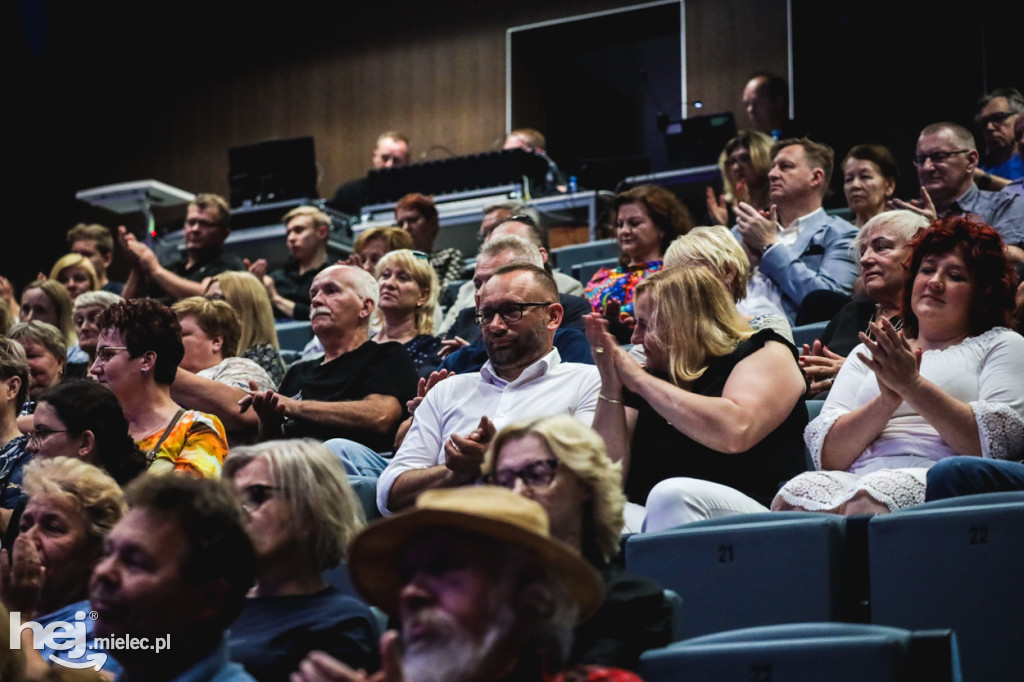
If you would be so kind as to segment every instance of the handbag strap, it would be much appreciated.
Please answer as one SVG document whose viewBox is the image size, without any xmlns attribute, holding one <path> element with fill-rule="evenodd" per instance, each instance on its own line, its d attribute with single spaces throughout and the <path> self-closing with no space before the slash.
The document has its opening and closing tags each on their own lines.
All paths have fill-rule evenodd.
<svg viewBox="0 0 1024 682">
<path fill-rule="evenodd" d="M 162 444 L 168 436 L 185 411 L 185 408 L 180 408 L 176 413 L 154 446 L 146 455 L 147 466 L 152 464 L 155 460 Z"/>
</svg>

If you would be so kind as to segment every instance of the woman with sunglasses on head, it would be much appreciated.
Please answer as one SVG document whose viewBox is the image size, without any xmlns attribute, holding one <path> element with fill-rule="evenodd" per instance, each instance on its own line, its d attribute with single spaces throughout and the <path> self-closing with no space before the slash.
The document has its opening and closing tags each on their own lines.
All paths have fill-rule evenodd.
<svg viewBox="0 0 1024 682">
<path fill-rule="evenodd" d="M 99 332 L 96 358 L 90 370 L 99 383 L 111 389 L 120 401 L 129 423 L 129 432 L 150 463 L 149 472 L 159 474 L 178 473 L 219 479 L 222 463 L 229 450 L 224 426 L 217 417 L 203 412 L 181 409 L 171 397 L 171 385 L 184 354 L 181 327 L 173 311 L 152 299 L 128 299 L 103 310 L 97 320 Z"/>
<path fill-rule="evenodd" d="M 670 639 L 670 608 L 660 587 L 652 582 L 626 573 L 616 560 L 620 547 L 625 497 L 621 489 L 621 469 L 608 458 L 603 441 L 597 433 L 569 415 L 530 419 L 509 425 L 498 433 L 485 454 L 482 469 L 487 483 L 508 488 L 539 503 L 548 513 L 551 535 L 577 550 L 601 574 L 606 586 L 605 602 L 595 616 L 576 629 L 570 662 L 610 666 L 636 670 L 640 654 L 645 650 L 667 645 Z"/>
<path fill-rule="evenodd" d="M 377 266 L 377 277 L 379 285 L 379 303 L 374 312 L 374 324 L 380 325 L 372 340 L 378 343 L 394 341 L 402 344 L 412 359 L 418 374 L 422 377 L 428 376 L 440 363 L 438 352 L 441 347 L 441 340 L 433 335 L 435 306 L 438 298 L 438 280 L 427 256 L 421 252 L 402 249 L 390 252 L 382 257 Z"/>
<path fill-rule="evenodd" d="M 340 460 L 321 444 L 312 440 L 279 440 L 235 449 L 225 464 L 224 477 L 240 497 L 256 552 L 256 581 L 238 618 L 232 624 L 228 640 L 233 660 L 242 663 L 257 680 L 285 680 L 311 650 L 325 651 L 354 669 L 373 670 L 377 665 L 377 631 L 375 617 L 362 602 L 342 594 L 324 580 L 323 571 L 336 567 L 346 558 L 349 542 L 364 525 L 362 510 L 350 486 Z"/>
</svg>

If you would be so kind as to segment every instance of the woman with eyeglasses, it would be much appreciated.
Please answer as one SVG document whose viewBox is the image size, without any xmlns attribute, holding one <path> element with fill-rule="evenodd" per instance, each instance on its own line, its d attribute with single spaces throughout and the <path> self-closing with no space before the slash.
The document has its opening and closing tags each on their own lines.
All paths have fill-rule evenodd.
<svg viewBox="0 0 1024 682">
<path fill-rule="evenodd" d="M 113 391 L 120 401 L 129 425 L 129 432 L 150 463 L 148 471 L 157 474 L 178 473 L 219 479 L 223 461 L 229 451 L 225 428 L 217 417 L 200 411 L 183 409 L 171 398 L 171 385 L 184 354 L 181 327 L 173 311 L 152 299 L 128 299 L 103 310 L 97 320 L 99 332 L 96 358 L 90 370 L 98 382 Z"/>
<path fill-rule="evenodd" d="M 362 509 L 355 496 L 338 457 L 314 440 L 279 440 L 235 449 L 224 465 L 224 478 L 240 498 L 256 552 L 256 581 L 238 618 L 232 624 L 228 640 L 233 660 L 242 663 L 257 680 L 286 680 L 311 650 L 324 651 L 355 669 L 374 670 L 377 666 L 377 630 L 375 617 L 361 601 L 342 594 L 324 580 L 323 572 L 337 566 L 346 558 L 349 542 L 364 525 Z"/>
<path fill-rule="evenodd" d="M 600 268 L 585 286 L 585 294 L 595 312 L 605 315 L 609 320 L 613 332 L 620 343 L 628 342 L 634 311 L 634 291 L 639 283 L 652 274 L 662 269 L 664 254 L 671 242 L 679 235 L 688 232 L 693 226 L 693 220 L 686 206 L 669 190 L 651 185 L 641 185 L 616 196 L 614 200 L 616 235 L 621 251 L 618 268 Z"/>
<path fill-rule="evenodd" d="M 665 601 L 661 588 L 652 582 L 626 573 L 614 559 L 619 552 L 625 502 L 621 487 L 621 469 L 608 458 L 603 441 L 597 433 L 569 415 L 530 419 L 507 426 L 498 433 L 485 454 L 482 469 L 485 482 L 508 488 L 539 503 L 548 513 L 551 535 L 574 548 L 599 571 L 606 585 L 605 602 L 596 615 L 576 630 L 570 662 L 611 666 L 636 670 L 640 653 L 648 649 L 667 645 L 670 639 L 670 607 Z"/>
<path fill-rule="evenodd" d="M 726 143 L 718 159 L 718 165 L 722 178 L 723 194 L 717 198 L 711 186 L 705 191 L 709 215 L 717 225 L 729 226 L 736 221 L 730 219 L 730 210 L 742 201 L 762 211 L 767 211 L 770 207 L 768 173 L 771 167 L 771 150 L 774 142 L 771 137 L 759 131 L 743 130 Z"/>
<path fill-rule="evenodd" d="M 642 368 L 608 333 L 606 320 L 594 314 L 587 319 L 587 333 L 603 383 L 593 424 L 605 440 L 610 458 L 623 466 L 625 492 L 631 503 L 647 506 L 644 528 L 661 527 L 652 508 L 656 489 L 665 501 L 656 508 L 687 511 L 696 506 L 715 517 L 717 497 L 737 489 L 767 505 L 781 484 L 806 469 L 801 435 L 808 418 L 803 399 L 805 384 L 794 346 L 769 327 L 753 331 L 718 276 L 705 268 L 672 268 L 653 275 L 638 286 L 636 294 L 636 327 L 631 340 L 645 350 L 646 366 Z M 640 515 L 639 507 L 629 513 Z"/>
<path fill-rule="evenodd" d="M 374 324 L 380 327 L 373 336 L 373 340 L 378 343 L 394 341 L 402 344 L 412 359 L 418 374 L 422 377 L 428 376 L 440 363 L 438 352 L 441 347 L 441 340 L 433 335 L 435 306 L 438 298 L 438 281 L 427 255 L 421 252 L 403 249 L 389 252 L 382 257 L 377 266 L 377 278 L 379 285 L 379 303 L 374 312 Z"/>
</svg>

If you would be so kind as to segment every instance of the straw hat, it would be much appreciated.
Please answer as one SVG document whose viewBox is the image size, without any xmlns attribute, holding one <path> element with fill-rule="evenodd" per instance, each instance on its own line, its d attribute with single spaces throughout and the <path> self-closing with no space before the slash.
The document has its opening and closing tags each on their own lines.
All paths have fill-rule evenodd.
<svg viewBox="0 0 1024 682">
<path fill-rule="evenodd" d="M 426 490 L 418 497 L 414 508 L 371 524 L 354 539 L 349 555 L 349 571 L 354 585 L 367 602 L 392 615 L 397 614 L 399 593 L 404 586 L 400 562 L 401 551 L 425 533 L 438 530 L 461 531 L 520 548 L 540 558 L 570 593 L 578 609 L 578 621 L 582 622 L 597 610 L 604 598 L 603 582 L 598 574 L 571 546 L 550 536 L 547 512 L 537 503 L 498 486 L 469 486 L 447 489 Z"/>
</svg>

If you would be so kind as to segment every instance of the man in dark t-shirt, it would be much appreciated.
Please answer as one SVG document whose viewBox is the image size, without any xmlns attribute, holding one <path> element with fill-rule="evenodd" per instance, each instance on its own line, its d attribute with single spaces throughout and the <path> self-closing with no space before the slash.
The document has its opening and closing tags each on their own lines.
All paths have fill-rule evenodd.
<svg viewBox="0 0 1024 682">
<path fill-rule="evenodd" d="M 405 403 L 415 396 L 418 378 L 411 360 L 401 344 L 393 342 L 378 344 L 369 339 L 369 320 L 378 299 L 378 286 L 372 275 L 360 269 L 345 265 L 327 267 L 315 277 L 310 290 L 312 329 L 324 347 L 325 357 L 298 363 L 291 368 L 277 391 L 252 392 L 248 398 L 260 419 L 260 440 L 285 437 L 311 437 L 320 440 L 335 439 L 328 445 L 343 457 L 349 451 L 390 451 L 398 425 L 405 415 Z"/>
</svg>

